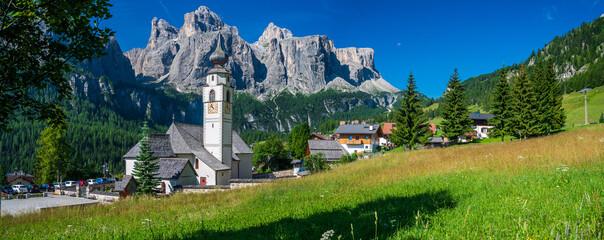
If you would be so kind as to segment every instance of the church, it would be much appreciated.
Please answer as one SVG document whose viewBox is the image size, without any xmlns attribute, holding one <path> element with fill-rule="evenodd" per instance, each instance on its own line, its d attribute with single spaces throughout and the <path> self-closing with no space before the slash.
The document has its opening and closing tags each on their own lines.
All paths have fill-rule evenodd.
<svg viewBox="0 0 604 240">
<path fill-rule="evenodd" d="M 214 66 L 206 75 L 206 84 L 202 89 L 204 109 L 203 126 L 173 122 L 165 134 L 154 134 L 149 137 L 151 141 L 151 150 L 158 159 L 159 170 L 158 175 L 162 180 L 161 189 L 167 193 L 171 192 L 174 186 L 179 185 L 228 185 L 230 179 L 252 179 L 252 157 L 253 153 L 248 146 L 232 128 L 232 109 L 234 89 L 231 83 L 231 74 L 224 66 L 228 61 L 228 56 L 222 48 L 222 37 L 219 30 L 218 44 L 215 50 L 211 55 L 210 60 Z M 135 161 L 140 149 L 140 141 L 123 156 L 125 164 L 126 175 L 132 175 Z"/>
</svg>

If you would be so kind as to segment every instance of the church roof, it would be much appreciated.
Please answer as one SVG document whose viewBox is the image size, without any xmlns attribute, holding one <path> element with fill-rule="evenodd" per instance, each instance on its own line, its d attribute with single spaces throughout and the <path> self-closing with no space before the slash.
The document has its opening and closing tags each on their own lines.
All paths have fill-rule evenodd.
<svg viewBox="0 0 604 240">
<path fill-rule="evenodd" d="M 166 134 L 153 134 L 149 136 L 150 144 L 150 149 L 153 153 L 153 156 L 159 158 L 174 157 L 176 156 L 174 152 L 170 143 L 170 136 Z M 123 157 L 126 158 L 136 158 L 139 153 L 140 149 L 140 141 L 135 146 L 128 151 Z"/>
<path fill-rule="evenodd" d="M 158 162 L 159 169 L 156 176 L 163 179 L 177 179 L 187 165 L 187 164 L 191 166 L 189 161 L 187 160 L 189 159 L 173 158 L 161 158 Z"/>
<path fill-rule="evenodd" d="M 238 154 L 252 154 L 253 152 L 248 146 L 242 139 L 235 131 L 233 131 L 232 140 L 233 153 Z"/>
<path fill-rule="evenodd" d="M 215 171 L 229 170 L 231 168 L 224 164 L 207 151 L 203 146 L 203 126 L 183 123 L 173 123 L 165 134 L 156 134 L 150 136 L 151 141 L 151 150 L 155 152 L 154 157 L 163 158 L 176 157 L 176 154 L 192 154 L 201 160 L 202 162 Z M 249 154 L 253 153 L 247 145 L 235 131 L 232 131 L 232 141 L 233 159 L 239 160 L 238 154 Z M 122 157 L 126 158 L 135 158 L 140 150 L 140 143 L 137 143 L 127 154 Z"/>
</svg>

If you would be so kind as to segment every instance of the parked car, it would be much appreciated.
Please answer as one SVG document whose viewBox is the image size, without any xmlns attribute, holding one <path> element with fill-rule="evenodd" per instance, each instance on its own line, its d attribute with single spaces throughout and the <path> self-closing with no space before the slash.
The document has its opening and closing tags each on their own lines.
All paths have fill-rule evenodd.
<svg viewBox="0 0 604 240">
<path fill-rule="evenodd" d="M 17 193 L 11 186 L 4 186 L 1 191 L 7 194 L 13 194 L 13 195 Z"/>
<path fill-rule="evenodd" d="M 54 183 L 53 185 L 55 189 L 58 188 L 65 188 L 66 186 L 67 185 L 63 182 L 60 183 L 60 186 L 58 182 Z"/>
<path fill-rule="evenodd" d="M 39 186 L 35 184 L 30 184 L 26 186 L 28 192 L 31 193 L 36 193 L 40 192 Z"/>
<path fill-rule="evenodd" d="M 108 183 L 112 183 L 116 182 L 116 179 L 114 178 L 108 178 L 107 181 Z"/>
<path fill-rule="evenodd" d="M 97 178 L 96 181 L 97 184 L 102 184 L 107 183 L 107 179 L 101 178 Z"/>
<path fill-rule="evenodd" d="M 14 185 L 13 184 L 12 189 L 18 193 L 26 193 L 27 191 L 27 190 L 26 186 L 22 185 Z"/>
<path fill-rule="evenodd" d="M 89 179 L 87 181 L 86 179 L 86 183 L 89 185 L 92 185 L 97 184 L 95 179 Z"/>
<path fill-rule="evenodd" d="M 75 187 L 76 181 L 66 181 L 65 184 L 66 187 Z"/>
<path fill-rule="evenodd" d="M 86 181 L 82 180 L 76 180 L 78 181 L 74 181 L 76 182 L 75 185 L 82 186 L 87 186 L 88 184 Z"/>
<path fill-rule="evenodd" d="M 50 191 L 54 191 L 54 186 L 49 184 L 42 184 L 41 186 L 40 184 L 40 189 L 41 191 L 45 191 L 49 192 Z"/>
</svg>

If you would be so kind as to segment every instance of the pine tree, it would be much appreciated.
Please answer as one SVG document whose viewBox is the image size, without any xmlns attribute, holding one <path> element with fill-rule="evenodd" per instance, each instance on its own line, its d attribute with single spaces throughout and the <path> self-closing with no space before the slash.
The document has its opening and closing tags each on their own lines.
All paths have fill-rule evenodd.
<svg viewBox="0 0 604 240">
<path fill-rule="evenodd" d="M 535 128 L 536 121 L 535 106 L 535 102 L 536 102 L 533 90 L 530 85 L 524 65 L 521 65 L 513 90 L 513 96 L 514 100 L 513 109 L 513 130 L 520 139 L 526 139 L 527 136 L 532 134 Z"/>
<path fill-rule="evenodd" d="M 512 113 L 512 104 L 511 89 L 507 79 L 507 74 L 505 68 L 501 68 L 499 71 L 499 79 L 493 97 L 493 101 L 492 110 L 493 118 L 489 120 L 489 123 L 494 126 L 493 130 L 490 134 L 491 137 L 497 137 L 501 136 L 502 143 L 504 140 L 505 135 L 512 135 L 512 125 L 511 121 Z"/>
<path fill-rule="evenodd" d="M 456 142 L 459 136 L 471 131 L 472 120 L 469 117 L 468 103 L 465 94 L 465 90 L 458 75 L 457 69 L 455 69 L 453 75 L 452 75 L 448 84 L 447 89 L 443 97 L 444 101 L 441 114 L 443 118 L 442 126 L 446 137 L 448 137 L 451 141 Z"/>
<path fill-rule="evenodd" d="M 561 129 L 564 125 L 566 121 L 566 113 L 562 107 L 562 103 L 563 97 L 561 91 L 561 87 L 559 82 L 556 78 L 556 73 L 553 62 L 549 61 L 546 68 L 545 73 L 545 81 L 548 85 L 549 91 L 549 105 L 553 113 L 551 119 L 548 119 L 551 127 L 546 134 L 549 134 L 555 130 Z"/>
<path fill-rule="evenodd" d="M 40 184 L 50 183 L 54 181 L 62 181 L 62 172 L 64 163 L 68 160 L 72 149 L 65 139 L 64 135 L 67 130 L 67 125 L 61 121 L 50 123 L 50 126 L 49 126 L 41 132 L 40 139 L 36 142 L 39 146 L 36 157 L 37 159 L 35 165 L 34 174 L 36 178 L 36 182 Z"/>
<path fill-rule="evenodd" d="M 157 192 L 157 187 L 160 181 L 160 179 L 156 176 L 159 169 L 159 164 L 154 161 L 158 158 L 152 155 L 155 153 L 150 150 L 150 145 L 151 141 L 149 138 L 149 128 L 146 121 L 145 121 L 141 129 L 142 131 L 140 143 L 140 150 L 134 165 L 133 174 L 136 178 L 138 185 L 137 191 L 141 193 L 148 194 Z"/>
<path fill-rule="evenodd" d="M 554 118 L 554 113 L 552 107 L 548 104 L 551 102 L 550 97 L 550 92 L 549 85 L 546 80 L 545 72 L 542 65 L 541 61 L 537 61 L 535 65 L 535 71 L 531 75 L 531 79 L 530 84 L 534 92 L 535 100 L 533 108 L 535 109 L 535 122 L 533 132 L 534 135 L 546 135 L 551 127 L 550 123 L 550 119 Z"/>
<path fill-rule="evenodd" d="M 601 113 L 599 120 L 599 123 L 604 123 L 604 113 Z"/>
<path fill-rule="evenodd" d="M 401 105 L 394 114 L 395 118 L 396 126 L 391 136 L 391 141 L 398 146 L 404 146 L 408 149 L 415 149 L 417 143 L 426 143 L 431 135 L 428 128 L 429 126 L 425 124 L 426 120 L 420 103 L 421 101 L 416 90 L 415 80 L 412 73 L 409 74 L 407 89 L 403 91 L 403 97 L 402 95 Z"/>
</svg>

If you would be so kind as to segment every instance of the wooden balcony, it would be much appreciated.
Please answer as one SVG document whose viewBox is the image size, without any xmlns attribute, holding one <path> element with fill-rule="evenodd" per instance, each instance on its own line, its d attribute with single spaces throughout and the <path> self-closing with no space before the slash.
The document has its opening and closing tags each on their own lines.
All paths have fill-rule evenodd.
<svg viewBox="0 0 604 240">
<path fill-rule="evenodd" d="M 344 139 L 339 139 L 339 143 L 341 144 L 354 145 L 371 144 L 371 139 L 360 139 L 356 140 Z"/>
</svg>

